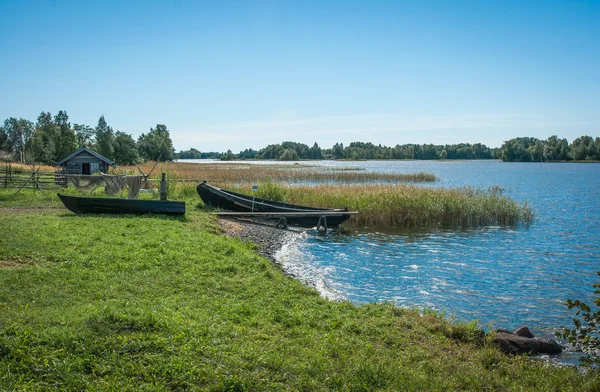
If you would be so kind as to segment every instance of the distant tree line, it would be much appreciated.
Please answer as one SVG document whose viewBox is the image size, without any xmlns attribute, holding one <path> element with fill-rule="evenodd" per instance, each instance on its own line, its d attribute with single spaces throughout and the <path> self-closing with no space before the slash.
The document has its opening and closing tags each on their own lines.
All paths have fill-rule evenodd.
<svg viewBox="0 0 600 392">
<path fill-rule="evenodd" d="M 397 159 L 491 159 L 496 158 L 497 150 L 478 143 L 474 144 L 438 145 L 428 144 L 419 145 L 413 144 L 397 145 L 393 147 L 378 145 L 368 142 L 353 142 L 346 146 L 341 143 L 336 143 L 331 149 L 322 149 L 316 142 L 311 146 L 300 143 L 287 141 L 279 144 L 273 144 L 259 150 L 247 149 L 236 154 L 229 150 L 225 153 L 201 153 L 194 149 L 179 152 L 176 157 L 183 159 L 198 159 L 199 154 L 203 158 L 209 158 L 225 160 L 250 159 L 279 160 L 297 160 L 346 159 L 350 160 Z"/>
<path fill-rule="evenodd" d="M 589 136 L 581 136 L 569 144 L 566 139 L 560 139 L 556 136 L 551 136 L 546 141 L 529 137 L 516 138 L 506 141 L 501 148 L 490 148 L 480 143 L 472 144 L 467 143 L 439 145 L 427 144 L 405 144 L 392 147 L 361 142 L 353 142 L 345 146 L 341 143 L 337 143 L 328 149 L 323 149 L 315 142 L 311 148 L 305 144 L 287 141 L 282 143 L 269 145 L 259 150 L 247 149 L 236 154 L 229 150 L 225 153 L 211 152 L 203 152 L 193 149 L 175 154 L 175 159 L 203 159 L 208 158 L 226 160 L 251 159 L 274 160 L 315 160 L 326 159 L 357 160 L 402 159 L 430 160 L 445 159 L 454 160 L 499 159 L 509 162 L 570 161 L 600 161 L 600 138 L 593 138 Z"/>
<path fill-rule="evenodd" d="M 570 144 L 564 139 L 560 139 L 554 135 L 545 140 L 528 137 L 515 138 L 505 142 L 500 149 L 499 156 L 503 161 L 510 162 L 530 162 L 569 161 L 573 160 L 580 161 L 600 161 L 600 137 L 593 138 L 589 136 L 582 136 L 576 139 Z"/>
<path fill-rule="evenodd" d="M 501 148 L 490 148 L 480 143 L 472 144 L 465 143 L 448 145 L 418 144 L 405 144 L 392 147 L 366 142 L 353 142 L 345 146 L 340 142 L 327 149 L 322 149 L 316 142 L 311 146 L 301 143 L 287 141 L 270 145 L 259 150 L 247 149 L 236 154 L 229 150 L 225 153 L 203 152 L 193 148 L 176 154 L 166 125 L 158 124 L 146 134 L 141 134 L 136 141 L 127 133 L 113 130 L 101 115 L 95 128 L 82 124 L 71 124 L 66 111 L 61 110 L 54 117 L 48 112 L 41 112 L 35 124 L 27 119 L 8 117 L 0 127 L 0 158 L 12 159 L 24 163 L 34 162 L 53 165 L 80 147 L 86 146 L 118 164 L 133 164 L 144 160 L 203 159 L 208 158 L 226 160 L 249 159 L 281 160 L 332 159 L 362 160 L 387 159 L 412 159 L 423 160 L 446 159 L 501 159 L 508 162 L 572 161 L 600 161 L 600 137 L 581 136 L 569 144 L 567 140 L 552 136 L 545 140 L 528 137 L 515 138 L 504 142 Z"/>
<path fill-rule="evenodd" d="M 180 152 L 174 154 L 174 159 L 219 159 L 224 154 L 217 152 L 201 152 L 194 148 L 190 148 L 192 149 L 186 151 L 180 150 Z"/>
<path fill-rule="evenodd" d="M 82 124 L 71 124 L 66 111 L 61 110 L 54 117 L 48 112 L 43 112 L 39 115 L 36 123 L 22 118 L 18 119 L 11 117 L 5 120 L 0 127 L 0 151 L 3 158 L 12 159 L 22 163 L 30 163 L 34 162 L 42 164 L 53 165 L 81 147 L 85 146 L 97 152 L 117 164 L 134 164 L 142 161 L 151 160 L 171 161 L 174 157 L 174 150 L 167 127 L 160 123 L 146 134 L 141 134 L 136 142 L 131 135 L 114 129 L 108 125 L 103 115 L 99 119 L 95 128 Z"/>
</svg>

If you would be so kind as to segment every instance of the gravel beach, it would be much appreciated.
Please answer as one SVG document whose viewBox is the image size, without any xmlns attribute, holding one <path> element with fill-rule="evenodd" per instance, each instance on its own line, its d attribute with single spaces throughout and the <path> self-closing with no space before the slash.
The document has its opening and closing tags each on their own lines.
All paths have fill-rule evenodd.
<svg viewBox="0 0 600 392">
<path fill-rule="evenodd" d="M 282 268 L 278 260 L 276 260 L 275 255 L 284 245 L 294 240 L 301 235 L 302 231 L 298 229 L 290 228 L 286 229 L 280 228 L 264 223 L 246 220 L 226 219 L 221 218 L 219 222 L 226 232 L 228 236 L 235 237 L 254 243 L 258 246 L 257 250 L 259 254 L 267 258 L 277 265 Z"/>
<path fill-rule="evenodd" d="M 343 296 L 331 289 L 328 285 L 311 266 L 295 262 L 283 264 L 281 260 L 276 259 L 276 255 L 280 249 L 286 245 L 298 240 L 306 234 L 306 229 L 301 229 L 289 227 L 286 229 L 276 227 L 272 225 L 252 221 L 225 219 L 221 218 L 219 222 L 229 236 L 239 238 L 246 241 L 252 242 L 258 246 L 257 252 L 268 259 L 274 264 L 288 277 L 299 281 L 307 286 L 315 289 L 325 298 L 333 300 L 344 300 Z"/>
</svg>

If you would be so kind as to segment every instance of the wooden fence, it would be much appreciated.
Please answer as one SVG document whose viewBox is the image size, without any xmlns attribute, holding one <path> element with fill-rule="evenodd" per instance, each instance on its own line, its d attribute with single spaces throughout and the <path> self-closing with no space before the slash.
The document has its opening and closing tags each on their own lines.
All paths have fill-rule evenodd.
<svg viewBox="0 0 600 392">
<path fill-rule="evenodd" d="M 13 188 L 24 189 L 24 188 L 45 190 L 46 189 L 57 189 L 67 187 L 68 180 L 66 176 L 59 172 L 43 172 L 38 169 L 25 170 L 12 168 L 10 165 L 5 165 L 4 169 L 0 173 L 0 187 L 7 188 Z"/>
</svg>

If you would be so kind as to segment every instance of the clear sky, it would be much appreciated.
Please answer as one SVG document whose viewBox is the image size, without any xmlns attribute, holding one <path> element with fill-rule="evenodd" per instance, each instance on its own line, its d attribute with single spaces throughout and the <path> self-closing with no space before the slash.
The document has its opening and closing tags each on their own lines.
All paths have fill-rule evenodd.
<svg viewBox="0 0 600 392">
<path fill-rule="evenodd" d="M 67 110 L 71 122 L 95 126 L 101 114 L 113 128 L 137 136 L 159 123 L 166 124 L 177 151 L 193 147 L 203 151 L 237 151 L 289 140 L 329 148 L 336 142 L 367 141 L 384 144 L 481 142 L 495 148 L 512 137 L 531 136 L 545 139 L 554 133 L 571 141 L 580 135 L 600 136 L 600 0 L 388 1 L 365 0 L 231 1 L 152 0 L 136 1 L 0 0 L 0 122 L 9 117 L 23 117 L 35 122 L 41 111 Z"/>
</svg>

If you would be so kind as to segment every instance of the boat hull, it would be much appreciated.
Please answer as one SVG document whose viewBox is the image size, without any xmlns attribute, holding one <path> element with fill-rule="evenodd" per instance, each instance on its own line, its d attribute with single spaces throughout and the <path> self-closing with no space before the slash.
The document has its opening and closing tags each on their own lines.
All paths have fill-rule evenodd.
<svg viewBox="0 0 600 392">
<path fill-rule="evenodd" d="M 185 214 L 185 202 L 172 201 L 147 200 L 112 198 L 100 198 L 72 196 L 57 194 L 67 209 L 75 213 L 80 214 L 90 213 L 95 214 L 138 214 L 153 213 L 158 214 L 181 215 Z"/>
<path fill-rule="evenodd" d="M 213 214 L 223 218 L 234 218 L 238 219 L 243 218 L 249 219 L 268 220 L 277 223 L 277 226 L 282 226 L 290 225 L 308 228 L 313 228 L 315 227 L 323 229 L 328 228 L 335 228 L 347 220 L 353 215 L 358 214 L 355 212 L 315 211 L 305 212 L 217 212 Z M 281 218 L 285 218 L 284 222 Z"/>
<path fill-rule="evenodd" d="M 345 209 L 336 209 L 316 208 L 273 201 L 260 198 L 255 198 L 245 195 L 215 187 L 203 182 L 197 186 L 197 192 L 204 203 L 220 209 L 245 213 L 251 212 L 268 213 L 279 213 L 278 217 L 269 217 L 264 219 L 278 219 L 285 216 L 288 224 L 308 228 L 317 226 L 321 217 L 326 216 L 327 227 L 334 228 L 350 218 L 352 214 L 343 212 L 349 212 Z M 255 218 L 262 217 L 257 215 Z M 293 213 L 288 215 L 284 213 Z"/>
<path fill-rule="evenodd" d="M 318 208 L 298 205 L 274 201 L 260 198 L 256 198 L 215 187 L 203 182 L 197 186 L 197 191 L 203 202 L 217 208 L 220 208 L 232 211 L 247 212 L 251 211 L 262 212 L 292 212 L 315 211 L 346 211 L 342 209 L 336 209 Z"/>
</svg>

